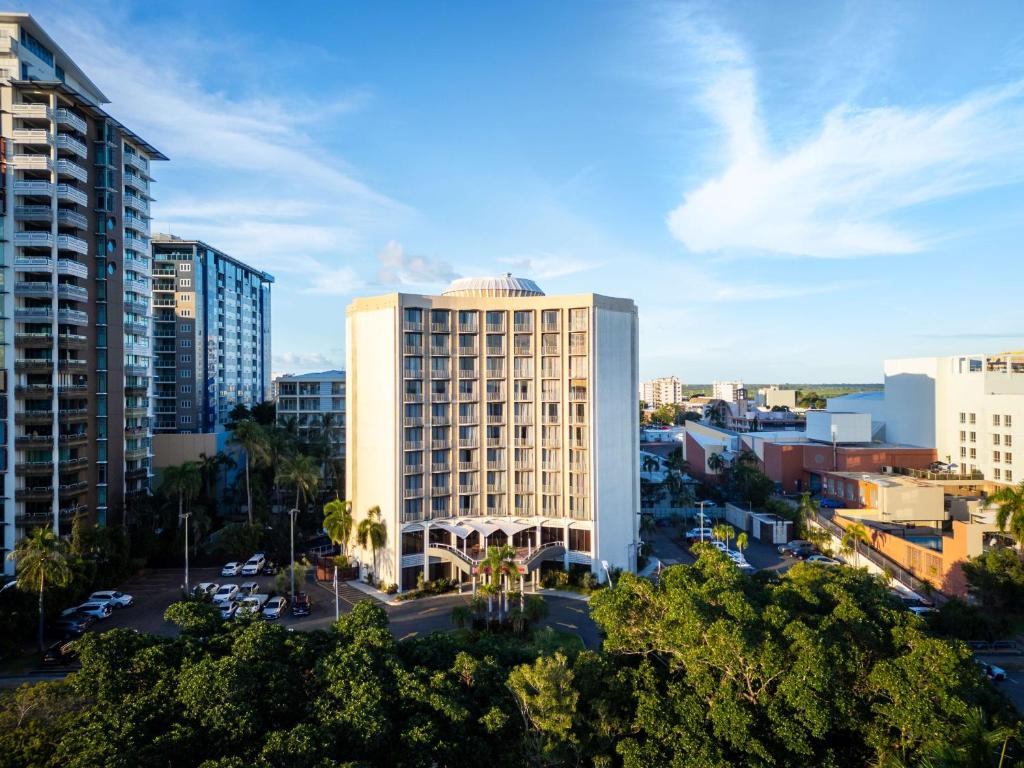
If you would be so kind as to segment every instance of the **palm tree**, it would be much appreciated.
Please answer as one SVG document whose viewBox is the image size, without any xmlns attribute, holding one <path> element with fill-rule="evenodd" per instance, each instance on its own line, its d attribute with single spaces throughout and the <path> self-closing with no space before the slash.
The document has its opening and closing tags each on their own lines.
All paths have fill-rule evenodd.
<svg viewBox="0 0 1024 768">
<path fill-rule="evenodd" d="M 669 471 L 684 475 L 688 473 L 690 468 L 688 462 L 684 457 L 682 448 L 678 447 L 669 453 L 666 462 L 667 467 Z"/>
<path fill-rule="evenodd" d="M 725 466 L 725 458 L 719 453 L 712 453 L 707 459 L 707 466 L 710 471 L 716 474 L 722 470 Z"/>
<path fill-rule="evenodd" d="M 353 520 L 351 511 L 352 507 L 351 502 L 336 499 L 327 503 L 324 507 L 324 515 L 323 528 L 333 543 L 341 545 L 343 554 L 347 555 L 347 548 L 353 525 Z"/>
<path fill-rule="evenodd" d="M 508 583 L 513 573 L 518 574 L 515 562 L 515 549 L 511 546 L 506 544 L 501 546 L 493 546 L 488 548 L 486 556 L 481 567 L 489 572 L 491 583 L 494 587 L 498 596 L 499 621 L 507 607 Z"/>
<path fill-rule="evenodd" d="M 805 530 L 809 528 L 809 523 L 817 518 L 817 509 L 812 501 L 808 492 L 804 492 L 801 496 L 798 508 L 799 519 L 803 522 Z"/>
<path fill-rule="evenodd" d="M 178 499 L 178 512 L 179 526 L 184 518 L 185 505 L 195 499 L 199 494 L 202 484 L 202 480 L 198 464 L 194 462 L 186 462 L 180 465 L 169 466 L 163 472 L 160 486 L 163 493 L 171 496 L 176 495 Z"/>
<path fill-rule="evenodd" d="M 266 437 L 266 445 L 267 463 L 272 467 L 278 467 L 285 458 L 292 455 L 296 452 L 296 437 L 279 428 L 271 428 L 265 431 Z M 273 489 L 272 494 L 273 506 L 278 506 L 280 502 L 279 480 L 276 473 L 272 479 Z"/>
<path fill-rule="evenodd" d="M 841 540 L 844 552 L 853 552 L 856 556 L 856 561 L 859 566 L 860 554 L 860 544 L 869 542 L 869 535 L 865 526 L 859 523 L 853 523 L 846 527 Z"/>
<path fill-rule="evenodd" d="M 647 454 L 643 456 L 642 465 L 642 470 L 649 473 L 657 471 L 660 467 L 659 461 L 654 456 Z"/>
<path fill-rule="evenodd" d="M 357 530 L 357 542 L 361 548 L 371 546 L 374 566 L 374 578 L 379 581 L 377 566 L 377 551 L 385 546 L 387 538 L 386 526 L 381 519 L 381 510 L 379 506 L 374 506 L 368 512 L 367 517 L 360 521 Z"/>
<path fill-rule="evenodd" d="M 451 621 L 457 628 L 462 629 L 473 620 L 473 609 L 468 605 L 464 604 L 460 604 L 452 608 L 450 615 Z"/>
<path fill-rule="evenodd" d="M 269 459 L 266 438 L 263 428 L 250 418 L 237 422 L 233 428 L 230 443 L 241 448 L 244 453 L 248 519 L 250 526 L 254 521 L 254 513 L 251 484 L 251 468 L 253 463 Z"/>
<path fill-rule="evenodd" d="M 987 508 L 993 505 L 997 506 L 996 521 L 1000 531 L 1008 532 L 1017 540 L 1018 544 L 1024 542 L 1024 481 L 1018 485 L 1002 487 L 987 498 L 984 506 Z"/>
<path fill-rule="evenodd" d="M 58 586 L 68 585 L 72 578 L 72 571 L 69 563 L 66 543 L 47 527 L 38 527 L 29 535 L 18 541 L 13 551 L 8 554 L 8 558 L 15 561 L 19 587 L 34 587 L 38 582 L 38 643 L 40 652 L 44 649 L 44 591 L 47 584 Z"/>
<path fill-rule="evenodd" d="M 276 475 L 276 480 L 284 484 L 294 486 L 296 493 L 294 509 L 299 509 L 300 502 L 309 500 L 313 498 L 321 479 L 319 469 L 312 458 L 303 454 L 298 454 L 283 460 Z"/>
<path fill-rule="evenodd" d="M 712 535 L 717 539 L 726 543 L 726 549 L 728 552 L 728 543 L 734 532 L 733 526 L 723 523 L 719 523 L 712 528 Z"/>
<path fill-rule="evenodd" d="M 745 531 L 741 531 L 736 538 L 736 547 L 741 553 L 745 550 L 748 545 L 748 536 Z"/>
</svg>

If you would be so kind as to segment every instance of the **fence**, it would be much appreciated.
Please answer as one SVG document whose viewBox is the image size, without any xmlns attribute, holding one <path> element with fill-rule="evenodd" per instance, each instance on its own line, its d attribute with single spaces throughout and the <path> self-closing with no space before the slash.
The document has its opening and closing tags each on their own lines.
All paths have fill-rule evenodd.
<svg viewBox="0 0 1024 768">
<path fill-rule="evenodd" d="M 916 593 L 927 596 L 939 605 L 947 600 L 942 594 L 934 590 L 934 586 L 928 585 L 887 556 L 866 544 L 858 545 L 859 557 L 875 565 L 880 571 L 890 574 L 897 581 Z M 841 540 L 845 532 L 843 528 L 824 515 L 819 512 L 815 520 L 816 524 L 835 538 Z"/>
</svg>

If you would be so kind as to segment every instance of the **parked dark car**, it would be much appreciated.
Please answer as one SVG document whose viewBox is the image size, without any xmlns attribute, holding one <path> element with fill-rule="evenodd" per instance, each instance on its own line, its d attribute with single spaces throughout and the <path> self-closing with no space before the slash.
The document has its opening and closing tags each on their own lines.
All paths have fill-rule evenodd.
<svg viewBox="0 0 1024 768">
<path fill-rule="evenodd" d="M 49 646 L 44 653 L 42 660 L 43 666 L 56 667 L 64 667 L 72 665 L 76 663 L 78 659 L 77 654 L 74 650 L 73 641 L 61 640 Z"/>
<path fill-rule="evenodd" d="M 795 547 L 790 552 L 791 556 L 798 559 L 804 560 L 813 555 L 820 554 L 816 547 L 812 545 L 805 545 L 807 546 Z"/>
<path fill-rule="evenodd" d="M 75 615 L 59 619 L 52 624 L 53 635 L 64 637 L 77 637 L 83 634 L 97 619 L 87 616 Z"/>
<path fill-rule="evenodd" d="M 310 614 L 312 609 L 312 602 L 307 593 L 301 592 L 295 594 L 295 599 L 292 605 L 292 612 L 293 616 L 306 616 Z"/>
<path fill-rule="evenodd" d="M 265 564 L 261 572 L 265 576 L 275 576 L 278 572 L 278 567 L 273 563 L 268 560 Z"/>
</svg>

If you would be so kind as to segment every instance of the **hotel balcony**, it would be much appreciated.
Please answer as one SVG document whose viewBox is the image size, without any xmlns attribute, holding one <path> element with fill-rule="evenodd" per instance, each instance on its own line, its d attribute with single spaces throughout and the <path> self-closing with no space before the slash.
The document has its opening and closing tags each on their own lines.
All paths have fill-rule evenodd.
<svg viewBox="0 0 1024 768">
<path fill-rule="evenodd" d="M 58 322 L 73 325 L 79 325 L 84 326 L 90 324 L 87 313 L 83 311 L 67 309 L 58 309 Z"/>
<path fill-rule="evenodd" d="M 64 459 L 59 461 L 59 466 L 60 470 L 69 470 L 83 467 L 88 465 L 89 461 L 88 457 L 79 457 Z"/>
<path fill-rule="evenodd" d="M 56 165 L 56 169 L 58 176 L 69 176 L 83 183 L 88 182 L 88 173 L 85 168 L 70 160 L 64 159 L 58 159 Z"/>
<path fill-rule="evenodd" d="M 13 129 L 11 136 L 11 142 L 16 145 L 51 146 L 53 141 L 52 135 L 48 130 L 42 129 L 26 129 Z"/>
<path fill-rule="evenodd" d="M 148 175 L 149 171 L 149 165 L 148 161 L 137 154 L 133 153 L 125 152 L 123 156 L 125 166 L 139 170 L 145 175 Z"/>
<path fill-rule="evenodd" d="M 15 360 L 15 372 L 39 372 L 48 373 L 53 371 L 53 362 L 51 359 L 37 358 L 20 358 Z"/>
<path fill-rule="evenodd" d="M 59 486 L 58 491 L 60 498 L 70 498 L 82 495 L 88 491 L 89 485 L 88 481 L 75 481 L 77 482 L 63 483 Z"/>
<path fill-rule="evenodd" d="M 54 184 L 44 181 L 15 181 L 14 186 L 14 192 L 16 195 L 50 197 L 54 191 Z"/>
<path fill-rule="evenodd" d="M 29 501 L 38 500 L 43 501 L 51 499 L 53 495 L 53 486 L 35 486 L 31 487 L 17 488 L 15 492 L 15 497 L 17 501 Z"/>
<path fill-rule="evenodd" d="M 66 108 L 59 108 L 55 110 L 56 121 L 59 125 L 68 126 L 82 134 L 87 134 L 87 126 L 86 121 Z"/>
<path fill-rule="evenodd" d="M 474 356 L 478 354 L 479 346 L 475 345 L 460 345 L 458 348 L 458 354 L 465 356 Z"/>
<path fill-rule="evenodd" d="M 51 282 L 37 281 L 17 281 L 14 286 L 14 292 L 16 296 L 47 297 L 52 297 L 54 292 L 53 286 Z"/>
<path fill-rule="evenodd" d="M 70 259 L 60 258 L 57 262 L 57 269 L 58 275 L 74 277 L 84 279 L 88 277 L 88 269 L 86 265 L 80 262 Z M 52 260 L 49 267 L 52 269 Z"/>
<path fill-rule="evenodd" d="M 88 433 L 83 431 L 83 432 L 65 433 L 59 434 L 59 440 L 60 446 L 65 447 L 77 445 L 83 445 L 89 442 L 90 436 Z"/>
<path fill-rule="evenodd" d="M 15 423 L 25 425 L 52 425 L 54 415 L 52 410 L 30 410 L 28 411 L 19 411 L 15 413 Z"/>
<path fill-rule="evenodd" d="M 20 247 L 29 247 L 52 248 L 55 241 L 54 236 L 51 232 L 45 231 L 16 231 L 13 240 L 15 246 Z"/>
<path fill-rule="evenodd" d="M 59 344 L 62 348 L 73 349 L 80 349 L 85 347 L 88 343 L 88 339 L 85 335 L 66 333 L 59 333 L 56 338 Z"/>
<path fill-rule="evenodd" d="M 10 106 L 10 110 L 14 117 L 30 119 L 47 119 L 51 118 L 52 114 L 47 104 L 43 103 L 15 103 Z"/>
<path fill-rule="evenodd" d="M 59 283 L 57 289 L 57 294 L 59 298 L 72 300 L 82 302 L 88 301 L 89 297 L 87 288 L 78 285 L 67 283 Z"/>
<path fill-rule="evenodd" d="M 56 146 L 59 151 L 65 151 L 84 159 L 88 159 L 88 153 L 86 145 L 70 134 L 61 132 L 56 136 Z"/>
<path fill-rule="evenodd" d="M 48 155 L 38 154 L 16 154 L 11 158 L 13 170 L 22 170 L 53 171 L 53 163 Z"/>
<path fill-rule="evenodd" d="M 123 201 L 126 207 L 134 209 L 142 214 L 148 216 L 150 212 L 149 202 L 142 197 L 126 190 L 123 197 Z"/>
<path fill-rule="evenodd" d="M 52 446 L 53 442 L 53 437 L 49 434 L 35 435 L 17 435 L 15 438 L 15 445 L 19 448 L 32 448 Z"/>
<path fill-rule="evenodd" d="M 57 195 L 58 199 L 84 206 L 88 204 L 88 196 L 82 191 L 77 188 L 67 184 L 57 184 Z"/>
<path fill-rule="evenodd" d="M 15 386 L 15 396 L 23 399 L 28 398 L 33 398 L 47 396 L 52 396 L 53 388 L 52 384 L 23 384 Z"/>
<path fill-rule="evenodd" d="M 135 447 L 130 447 L 125 449 L 125 459 L 129 461 L 145 459 L 149 456 L 149 448 L 145 446 L 137 446 Z"/>
<path fill-rule="evenodd" d="M 19 476 L 27 476 L 52 475 L 54 465 L 52 461 L 34 461 L 32 462 L 21 462 L 15 464 L 15 474 Z"/>
</svg>

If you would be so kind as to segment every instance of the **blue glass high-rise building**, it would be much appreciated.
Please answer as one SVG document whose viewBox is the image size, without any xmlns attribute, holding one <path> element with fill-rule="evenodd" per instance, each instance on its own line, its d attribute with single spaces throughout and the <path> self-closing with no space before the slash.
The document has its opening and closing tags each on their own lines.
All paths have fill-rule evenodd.
<svg viewBox="0 0 1024 768">
<path fill-rule="evenodd" d="M 275 278 L 200 241 L 160 234 L 152 237 L 155 376 L 155 414 L 154 433 L 192 433 L 220 431 L 236 404 L 251 406 L 271 398 L 271 287 Z"/>
</svg>

